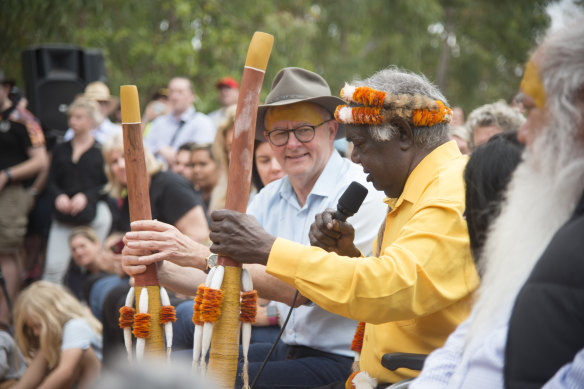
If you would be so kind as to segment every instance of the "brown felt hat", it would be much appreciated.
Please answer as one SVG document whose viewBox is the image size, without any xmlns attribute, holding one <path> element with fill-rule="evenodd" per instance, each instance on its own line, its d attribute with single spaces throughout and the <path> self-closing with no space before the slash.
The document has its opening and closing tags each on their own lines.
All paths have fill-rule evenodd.
<svg viewBox="0 0 584 389">
<path fill-rule="evenodd" d="M 337 106 L 345 104 L 343 100 L 338 97 L 332 96 L 330 88 L 324 78 L 313 72 L 301 68 L 293 67 L 289 67 L 281 70 L 275 77 L 273 81 L 271 90 L 266 99 L 265 104 L 258 107 L 255 139 L 265 141 L 264 132 L 266 131 L 265 124 L 265 114 L 270 107 L 280 106 L 292 104 L 300 102 L 307 102 L 314 103 L 322 107 L 334 117 L 334 113 Z M 339 124 L 339 128 L 336 135 L 336 139 L 344 137 L 345 133 L 343 125 Z"/>
</svg>

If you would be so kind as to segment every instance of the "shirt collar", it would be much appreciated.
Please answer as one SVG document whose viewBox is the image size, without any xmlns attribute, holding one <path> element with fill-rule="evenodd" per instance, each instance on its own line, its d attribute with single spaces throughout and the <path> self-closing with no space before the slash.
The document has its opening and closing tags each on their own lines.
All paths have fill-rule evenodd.
<svg viewBox="0 0 584 389">
<path fill-rule="evenodd" d="M 434 178 L 435 172 L 444 162 L 462 156 L 455 141 L 450 141 L 441 145 L 428 154 L 414 169 L 410 174 L 407 180 L 402 193 L 398 199 L 387 198 L 383 201 L 393 209 L 400 206 L 404 200 L 414 204 L 420 197 L 427 186 L 430 180 Z"/>
<path fill-rule="evenodd" d="M 192 106 L 188 108 L 187 109 L 187 110 L 181 114 L 178 120 L 179 121 L 183 120 L 181 121 L 187 122 L 193 117 L 196 112 L 195 108 Z"/>
</svg>

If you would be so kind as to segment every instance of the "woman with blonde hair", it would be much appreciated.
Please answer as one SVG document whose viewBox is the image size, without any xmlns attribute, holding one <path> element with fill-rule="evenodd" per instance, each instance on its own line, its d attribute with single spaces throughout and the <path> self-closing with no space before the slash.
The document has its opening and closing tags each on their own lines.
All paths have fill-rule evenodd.
<svg viewBox="0 0 584 389">
<path fill-rule="evenodd" d="M 230 105 L 225 112 L 225 118 L 218 127 L 212 147 L 212 151 L 216 162 L 219 166 L 218 172 L 219 176 L 218 181 L 211 195 L 209 207 L 209 214 L 215 210 L 224 208 L 225 206 L 230 153 L 233 139 L 236 105 Z"/>
<path fill-rule="evenodd" d="M 108 206 L 103 200 L 103 188 L 107 181 L 103 169 L 104 160 L 98 145 L 91 132 L 102 119 L 98 103 L 93 100 L 81 97 L 75 100 L 69 107 L 69 124 L 74 134 L 72 139 L 54 147 L 47 187 L 48 192 L 53 200 L 53 219 L 48 240 L 45 269 L 43 279 L 60 284 L 69 264 L 68 235 L 75 226 L 88 225 L 94 228 L 101 242 L 105 239 L 111 227 L 112 217 Z"/>
<path fill-rule="evenodd" d="M 22 291 L 16 300 L 14 309 L 15 327 L 15 339 L 24 356 L 31 359 L 27 369 L 13 389 L 36 388 L 69 388 L 74 387 L 87 388 L 98 378 L 101 368 L 101 325 L 77 299 L 66 290 L 63 286 L 44 281 L 37 281 Z"/>
<path fill-rule="evenodd" d="M 186 179 L 166 170 L 162 162 L 158 161 L 150 151 L 145 148 L 145 163 L 149 181 L 150 204 L 153 218 L 175 226 L 179 230 L 194 240 L 200 242 L 207 242 L 209 231 L 200 196 Z M 130 231 L 130 223 L 129 208 L 126 190 L 127 184 L 122 134 L 116 134 L 107 140 L 102 149 L 106 165 L 105 169 L 108 182 L 106 189 L 113 198 L 118 199 L 119 211 L 114 227 L 115 231 Z"/>
</svg>

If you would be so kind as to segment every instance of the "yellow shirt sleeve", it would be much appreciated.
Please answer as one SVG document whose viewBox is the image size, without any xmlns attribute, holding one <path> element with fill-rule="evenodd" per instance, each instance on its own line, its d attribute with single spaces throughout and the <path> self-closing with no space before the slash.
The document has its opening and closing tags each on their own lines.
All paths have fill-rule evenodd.
<svg viewBox="0 0 584 389">
<path fill-rule="evenodd" d="M 421 203 L 413 210 L 398 208 L 398 212 L 411 212 L 406 223 L 401 225 L 395 239 L 384 246 L 380 257 L 352 258 L 340 256 L 315 247 L 309 247 L 278 238 L 272 248 L 266 270 L 270 274 L 296 287 L 305 296 L 326 310 L 349 318 L 374 324 L 415 318 L 438 311 L 466 296 L 478 286 L 478 277 L 468 249 L 468 236 L 464 220 L 461 216 L 460 204 L 444 200 L 425 205 Z M 384 243 L 392 236 L 392 223 L 386 224 Z"/>
</svg>

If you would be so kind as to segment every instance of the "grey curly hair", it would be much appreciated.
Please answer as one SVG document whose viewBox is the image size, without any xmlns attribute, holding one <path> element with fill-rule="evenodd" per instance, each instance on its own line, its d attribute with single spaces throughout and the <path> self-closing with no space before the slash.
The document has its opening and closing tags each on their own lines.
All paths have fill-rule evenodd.
<svg viewBox="0 0 584 389">
<path fill-rule="evenodd" d="M 449 105 L 444 95 L 423 75 L 410 72 L 395 67 L 391 67 L 380 71 L 365 80 L 350 82 L 355 86 L 365 86 L 391 94 L 423 95 L 442 102 L 446 105 Z M 412 126 L 413 138 L 414 144 L 422 148 L 429 149 L 433 149 L 449 140 L 449 123 L 440 123 L 430 127 L 416 127 Z M 389 141 L 398 133 L 398 127 L 390 122 L 380 125 L 367 127 L 372 139 L 378 142 Z"/>
<path fill-rule="evenodd" d="M 471 135 L 470 138 L 471 146 L 474 148 L 473 135 L 478 127 L 495 125 L 501 128 L 502 132 L 517 131 L 521 125 L 525 122 L 525 118 L 518 109 L 510 106 L 504 101 L 504 100 L 500 100 L 494 103 L 486 104 L 477 108 L 471 112 L 467 119 L 466 125 L 469 130 Z"/>
</svg>

